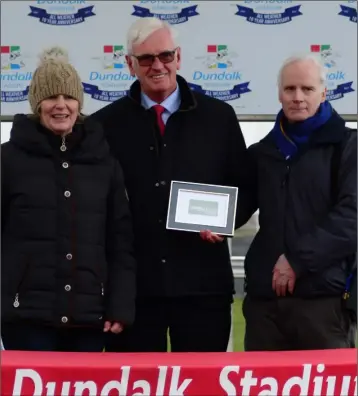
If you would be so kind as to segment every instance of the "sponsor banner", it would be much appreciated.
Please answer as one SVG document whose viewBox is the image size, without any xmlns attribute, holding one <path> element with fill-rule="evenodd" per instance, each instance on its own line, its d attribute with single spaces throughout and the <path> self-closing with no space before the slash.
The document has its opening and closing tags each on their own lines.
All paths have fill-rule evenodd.
<svg viewBox="0 0 358 396">
<path fill-rule="evenodd" d="M 78 353 L 51 353 L 6 351 L 2 352 L 1 379 L 1 396 L 46 396 L 50 395 L 77 396 L 147 395 L 154 396 L 242 396 L 285 395 L 289 396 L 310 395 L 320 396 L 329 395 L 357 395 L 356 348 L 347 350 L 338 350 L 262 353 L 151 354 L 123 354 L 89 353 L 85 355 Z"/>
<path fill-rule="evenodd" d="M 155 16 L 171 24 L 178 35 L 177 44 L 181 49 L 180 75 L 185 78 L 193 90 L 223 101 L 232 106 L 236 113 L 245 118 L 260 115 L 274 116 L 282 108 L 278 98 L 277 75 L 282 63 L 287 57 L 300 53 L 314 53 L 322 58 L 327 71 L 327 97 L 338 112 L 344 115 L 357 114 L 357 37 L 356 33 L 357 13 L 356 0 L 327 0 L 323 8 L 320 1 L 270 0 L 222 0 L 218 1 L 160 0 L 146 0 L 110 1 L 82 0 L 54 1 L 40 0 L 24 1 L 10 0 L 1 3 L 1 114 L 9 116 L 30 111 L 28 100 L 28 88 L 38 61 L 38 55 L 45 48 L 55 45 L 63 46 L 69 53 L 71 62 L 79 72 L 83 83 L 85 95 L 83 112 L 87 115 L 125 96 L 136 79 L 131 73 L 126 62 L 127 48 L 126 35 L 131 24 L 144 17 Z"/>
</svg>

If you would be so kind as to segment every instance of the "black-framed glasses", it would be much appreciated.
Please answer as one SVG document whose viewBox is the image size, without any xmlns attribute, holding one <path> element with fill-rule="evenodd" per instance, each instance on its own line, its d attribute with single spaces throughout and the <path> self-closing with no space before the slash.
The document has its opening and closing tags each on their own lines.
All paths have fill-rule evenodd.
<svg viewBox="0 0 358 396">
<path fill-rule="evenodd" d="M 158 54 L 145 54 L 137 56 L 135 55 L 131 55 L 136 58 L 140 66 L 152 66 L 155 61 L 156 57 L 157 58 L 164 64 L 166 64 L 174 61 L 177 48 L 173 49 L 175 50 L 168 51 L 164 51 Z"/>
</svg>

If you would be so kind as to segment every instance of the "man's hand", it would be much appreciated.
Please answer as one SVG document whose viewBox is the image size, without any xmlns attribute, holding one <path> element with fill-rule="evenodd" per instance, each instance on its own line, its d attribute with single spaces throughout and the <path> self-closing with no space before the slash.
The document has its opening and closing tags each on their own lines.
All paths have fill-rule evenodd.
<svg viewBox="0 0 358 396">
<path fill-rule="evenodd" d="M 105 321 L 103 330 L 104 332 L 108 332 L 110 331 L 115 334 L 118 334 L 122 332 L 124 328 L 122 324 L 118 322 L 115 322 Z"/>
<path fill-rule="evenodd" d="M 286 258 L 285 255 L 281 255 L 278 260 L 273 270 L 272 287 L 275 292 L 276 292 L 277 296 L 285 296 L 287 289 L 292 295 L 296 280 L 296 275 L 293 270 Z"/>
<path fill-rule="evenodd" d="M 200 236 L 203 240 L 208 241 L 212 243 L 221 242 L 224 240 L 224 237 L 214 233 L 208 230 L 203 230 L 201 231 L 200 232 Z"/>
</svg>

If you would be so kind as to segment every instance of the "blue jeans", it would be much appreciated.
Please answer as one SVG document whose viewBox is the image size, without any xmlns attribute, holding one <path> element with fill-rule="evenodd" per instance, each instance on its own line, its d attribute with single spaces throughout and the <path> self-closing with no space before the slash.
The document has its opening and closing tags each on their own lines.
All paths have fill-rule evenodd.
<svg viewBox="0 0 358 396">
<path fill-rule="evenodd" d="M 102 352 L 104 345 L 104 334 L 102 328 L 60 328 L 22 323 L 11 324 L 3 323 L 1 327 L 2 339 L 5 350 L 41 351 L 77 352 Z"/>
</svg>

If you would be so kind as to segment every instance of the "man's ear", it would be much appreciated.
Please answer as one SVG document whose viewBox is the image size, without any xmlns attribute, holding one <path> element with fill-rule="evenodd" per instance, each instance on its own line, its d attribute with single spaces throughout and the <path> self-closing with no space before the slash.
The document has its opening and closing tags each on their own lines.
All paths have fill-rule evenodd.
<svg viewBox="0 0 358 396">
<path fill-rule="evenodd" d="M 322 93 L 321 103 L 322 103 L 326 100 L 327 94 L 327 89 L 326 87 Z"/>
<path fill-rule="evenodd" d="M 136 76 L 133 65 L 133 59 L 130 55 L 126 55 L 125 57 L 129 70 L 131 76 L 134 77 Z"/>
<path fill-rule="evenodd" d="M 177 70 L 179 70 L 181 66 L 181 49 L 179 46 L 176 51 L 177 63 Z"/>
</svg>

